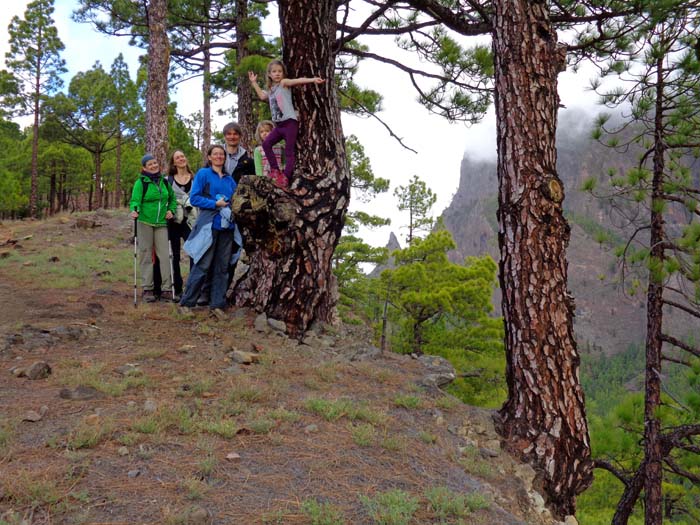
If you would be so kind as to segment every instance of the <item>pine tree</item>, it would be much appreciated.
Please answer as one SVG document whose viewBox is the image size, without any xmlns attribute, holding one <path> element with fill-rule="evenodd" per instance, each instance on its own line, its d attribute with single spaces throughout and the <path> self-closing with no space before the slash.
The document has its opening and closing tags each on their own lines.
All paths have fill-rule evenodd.
<svg viewBox="0 0 700 525">
<path fill-rule="evenodd" d="M 43 99 L 61 87 L 62 83 L 59 75 L 65 71 L 65 63 L 59 53 L 65 48 L 59 37 L 52 18 L 53 10 L 53 0 L 35 0 L 28 4 L 23 19 L 15 16 L 8 27 L 10 50 L 6 55 L 6 64 L 17 80 L 19 89 L 13 103 L 19 115 L 33 115 L 31 173 L 31 187 L 29 199 L 29 212 L 31 217 L 38 217 L 38 161 L 40 117 Z"/>
<path fill-rule="evenodd" d="M 97 63 L 91 70 L 76 74 L 71 80 L 67 95 L 57 94 L 50 102 L 51 115 L 61 127 L 64 133 L 63 140 L 86 150 L 93 156 L 94 176 L 94 206 L 99 209 L 103 204 L 104 182 L 102 178 L 102 163 L 105 153 L 114 150 L 117 146 L 116 138 L 121 130 L 121 122 L 116 118 L 115 107 L 117 96 L 113 78 Z M 90 205 L 92 210 L 92 199 Z"/>
<path fill-rule="evenodd" d="M 115 123 L 117 130 L 115 150 L 116 157 L 114 202 L 115 206 L 120 206 L 124 199 L 122 188 L 122 148 L 125 140 L 133 139 L 141 112 L 138 103 L 136 86 L 131 77 L 121 52 L 111 65 L 110 72 L 114 85 L 114 103 L 113 108 Z"/>
<path fill-rule="evenodd" d="M 662 419 L 662 366 L 664 361 L 693 366 L 693 359 L 700 357 L 700 348 L 670 333 L 663 313 L 672 309 L 696 321 L 700 318 L 700 241 L 700 191 L 688 164 L 700 146 L 700 124 L 697 118 L 700 89 L 700 65 L 695 50 L 697 29 L 700 23 L 700 12 L 679 2 L 668 2 L 675 7 L 672 13 L 652 7 L 646 15 L 647 24 L 630 37 L 630 46 L 611 55 L 604 73 L 621 75 L 628 87 L 603 93 L 603 101 L 610 106 L 631 105 L 629 117 L 617 126 L 609 126 L 606 115 L 600 118 L 595 136 L 601 138 L 610 131 L 609 145 L 625 149 L 635 145 L 641 150 L 638 165 L 622 177 L 613 177 L 607 198 L 615 198 L 619 209 L 641 218 L 632 223 L 635 232 L 620 254 L 626 267 L 635 262 L 645 264 L 643 278 L 646 283 L 647 329 L 645 348 L 644 457 L 633 477 L 622 477 L 626 487 L 612 523 L 625 524 L 640 493 L 644 491 L 645 524 L 661 523 L 664 513 L 664 469 L 696 483 L 700 477 L 679 466 L 671 454 L 681 444 L 671 436 L 680 436 L 690 444 L 700 435 L 697 419 L 678 426 Z M 648 231 L 648 243 L 639 248 L 635 245 L 646 240 L 640 233 Z M 587 183 L 587 189 L 595 192 L 595 178 Z M 690 360 L 677 353 L 688 352 Z"/>
<path fill-rule="evenodd" d="M 399 211 L 408 211 L 409 215 L 407 242 L 410 246 L 420 231 L 430 231 L 434 225 L 434 220 L 430 212 L 431 208 L 435 204 L 437 197 L 427 185 L 415 175 L 407 186 L 400 186 L 394 191 L 394 195 L 399 200 L 398 207 Z"/>
</svg>

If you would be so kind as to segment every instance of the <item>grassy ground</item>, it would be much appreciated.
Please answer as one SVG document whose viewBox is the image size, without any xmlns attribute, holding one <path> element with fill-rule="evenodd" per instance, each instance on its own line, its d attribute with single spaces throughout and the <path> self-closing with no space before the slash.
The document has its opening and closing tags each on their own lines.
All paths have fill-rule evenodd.
<svg viewBox="0 0 700 525">
<path fill-rule="evenodd" d="M 522 500 L 522 484 L 514 473 L 519 467 L 497 448 L 488 413 L 467 407 L 438 392 L 427 392 L 414 385 L 422 372 L 417 361 L 393 354 L 368 362 L 349 362 L 345 344 L 357 345 L 359 328 L 337 328 L 334 347 L 311 348 L 275 334 L 258 334 L 252 327 L 255 313 L 236 310 L 228 321 L 214 321 L 201 310 L 194 319 L 182 319 L 172 304 L 133 305 L 131 224 L 123 211 L 93 215 L 102 226 L 91 230 L 74 229 L 75 217 L 63 215 L 44 222 L 3 223 L 0 227 L 0 291 L 3 297 L 0 342 L 0 524 L 38 523 L 95 524 L 323 524 L 542 523 Z M 10 370 L 41 360 L 49 363 L 53 374 L 39 381 L 15 376 Z M 259 364 L 237 366 L 228 359 L 232 349 L 249 351 L 254 347 L 261 353 Z M 40 422 L 23 421 L 29 411 L 40 412 L 43 405 L 48 408 Z M 76 388 L 91 399 L 70 399 Z M 484 445 L 496 450 L 496 458 L 482 453 Z"/>
</svg>

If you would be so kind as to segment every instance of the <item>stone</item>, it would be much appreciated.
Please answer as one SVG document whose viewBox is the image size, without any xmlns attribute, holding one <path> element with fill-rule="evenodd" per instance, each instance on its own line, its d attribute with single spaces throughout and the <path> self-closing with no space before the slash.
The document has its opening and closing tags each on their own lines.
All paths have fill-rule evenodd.
<svg viewBox="0 0 700 525">
<path fill-rule="evenodd" d="M 131 410 L 135 409 L 137 405 L 137 404 L 135 401 L 131 400 L 127 402 L 127 408 Z"/>
<path fill-rule="evenodd" d="M 280 320 L 269 318 L 267 320 L 268 325 L 274 330 L 278 331 L 279 332 L 286 332 L 287 328 L 287 326 L 285 322 Z"/>
<path fill-rule="evenodd" d="M 29 422 L 36 422 L 41 421 L 48 411 L 49 410 L 47 406 L 43 405 L 38 412 L 31 410 L 27 412 L 24 416 L 22 420 Z"/>
<path fill-rule="evenodd" d="M 145 412 L 153 413 L 158 409 L 157 404 L 155 400 L 148 398 L 144 403 L 144 404 L 143 408 Z"/>
<path fill-rule="evenodd" d="M 267 321 L 267 317 L 265 313 L 261 313 L 255 318 L 254 325 L 255 330 L 259 332 L 266 333 L 270 333 L 270 327 Z"/>
<path fill-rule="evenodd" d="M 115 372 L 125 377 L 131 375 L 140 373 L 140 369 L 139 369 L 137 364 L 131 363 L 127 363 L 114 369 Z"/>
<path fill-rule="evenodd" d="M 367 345 L 359 348 L 350 356 L 349 361 L 363 361 L 377 359 L 382 355 L 382 350 L 372 345 Z"/>
<path fill-rule="evenodd" d="M 228 367 L 223 369 L 223 372 L 225 372 L 232 375 L 237 375 L 243 373 L 243 371 L 240 366 L 236 364 L 232 364 L 232 365 Z"/>
<path fill-rule="evenodd" d="M 530 465 L 523 463 L 516 463 L 513 468 L 514 470 L 514 475 L 522 480 L 528 490 L 532 489 L 533 482 L 536 476 L 536 472 Z"/>
<path fill-rule="evenodd" d="M 121 456 L 127 456 L 129 453 L 129 451 L 127 447 L 125 446 L 121 446 L 117 451 L 118 455 Z"/>
<path fill-rule="evenodd" d="M 24 367 L 18 366 L 16 367 L 11 367 L 10 372 L 16 377 L 22 377 L 26 375 L 26 370 Z"/>
<path fill-rule="evenodd" d="M 190 509 L 190 510 L 187 522 L 190 525 L 208 525 L 210 520 L 209 512 L 205 509 L 201 507 L 194 507 Z"/>
<path fill-rule="evenodd" d="M 543 497 L 538 491 L 533 490 L 528 492 L 531 501 L 534 509 L 537 514 L 541 514 L 548 513 L 548 509 L 546 508 L 545 501 Z"/>
<path fill-rule="evenodd" d="M 32 380 L 45 379 L 51 374 L 52 370 L 49 364 L 43 361 L 39 361 L 34 363 L 27 369 L 25 374 L 28 379 Z"/>
<path fill-rule="evenodd" d="M 489 448 L 483 447 L 479 449 L 479 451 L 480 455 L 485 459 L 491 458 L 495 458 L 499 456 L 498 452 Z"/>
<path fill-rule="evenodd" d="M 129 470 L 127 474 L 129 478 L 134 478 L 138 477 L 141 473 L 142 472 L 138 469 Z"/>
<path fill-rule="evenodd" d="M 235 350 L 229 354 L 232 360 L 236 363 L 243 364 L 247 364 L 258 363 L 260 360 L 260 355 L 256 353 L 240 351 L 241 350 Z"/>
<path fill-rule="evenodd" d="M 454 381 L 456 377 L 456 373 L 452 364 L 446 359 L 440 356 L 422 355 L 417 358 L 424 366 L 427 370 L 427 374 L 419 381 L 420 385 L 428 387 L 442 387 Z"/>
<path fill-rule="evenodd" d="M 195 345 L 191 345 L 187 344 L 189 345 L 184 345 L 180 346 L 177 350 L 177 352 L 182 354 L 186 354 L 195 349 L 196 347 Z"/>
<path fill-rule="evenodd" d="M 92 229 L 102 225 L 100 225 L 94 220 L 86 218 L 80 218 L 76 219 L 75 227 L 81 229 Z"/>
<path fill-rule="evenodd" d="M 318 431 L 318 426 L 315 424 L 309 424 L 311 425 L 307 425 L 304 429 L 304 433 L 308 434 L 310 433 L 314 433 Z"/>
<path fill-rule="evenodd" d="M 89 400 L 104 397 L 104 394 L 92 387 L 81 385 L 72 390 L 66 388 L 60 389 L 59 395 L 62 399 L 75 400 Z"/>
<path fill-rule="evenodd" d="M 95 302 L 89 302 L 91 303 L 87 303 L 86 307 L 89 312 L 93 315 L 100 315 L 104 312 L 104 308 L 102 304 Z"/>
<path fill-rule="evenodd" d="M 230 452 L 226 455 L 226 459 L 230 461 L 237 461 L 241 459 L 241 455 L 235 452 Z"/>
<path fill-rule="evenodd" d="M 53 256 L 49 258 L 48 261 L 54 263 L 60 262 L 60 258 L 57 256 Z"/>
</svg>

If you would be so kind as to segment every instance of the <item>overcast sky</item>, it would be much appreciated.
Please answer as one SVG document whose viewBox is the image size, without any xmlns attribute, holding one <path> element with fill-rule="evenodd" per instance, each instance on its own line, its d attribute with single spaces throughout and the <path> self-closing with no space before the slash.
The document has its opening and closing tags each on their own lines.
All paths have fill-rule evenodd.
<svg viewBox="0 0 700 525">
<path fill-rule="evenodd" d="M 495 120 L 492 108 L 481 124 L 469 126 L 462 123 L 450 124 L 442 118 L 431 114 L 416 102 L 416 95 L 407 77 L 390 66 L 366 60 L 362 63 L 356 80 L 361 86 L 379 91 L 384 96 L 382 118 L 407 145 L 416 150 L 417 155 L 401 147 L 376 120 L 343 115 L 344 135 L 357 134 L 371 161 L 375 174 L 391 180 L 392 190 L 371 203 L 365 210 L 392 218 L 392 226 L 372 232 L 363 232 L 363 236 L 373 245 L 384 245 L 392 229 L 403 243 L 406 231 L 399 228 L 407 222 L 407 217 L 397 211 L 393 191 L 395 187 L 406 184 L 413 175 L 419 175 L 438 196 L 434 212 L 437 216 L 447 207 L 458 187 L 460 164 L 464 155 L 476 158 L 495 158 Z M 63 54 L 68 70 L 64 78 L 66 86 L 75 73 L 89 69 L 98 59 L 106 70 L 121 51 L 130 67 L 131 75 L 135 76 L 140 49 L 129 46 L 126 37 L 108 37 L 95 32 L 90 25 L 73 23 L 70 15 L 77 5 L 77 0 L 56 0 L 54 18 L 59 35 L 65 46 Z M 588 85 L 589 75 L 566 72 L 559 77 L 562 104 L 571 110 L 584 108 L 592 114 L 599 111 L 592 106 L 596 97 L 583 89 Z M 176 92 L 171 95 L 177 102 L 179 112 L 186 116 L 201 109 L 201 86 L 199 78 L 178 85 Z M 416 59 L 398 50 L 390 36 L 364 40 L 372 49 L 393 56 L 407 64 Z M 14 15 L 23 16 L 27 0 L 4 1 L 0 16 L 0 27 L 6 28 Z M 263 31 L 278 34 L 278 23 L 274 15 L 263 26 Z M 229 107 L 236 103 L 232 95 L 217 102 L 217 107 Z M 214 128 L 220 130 L 226 121 L 226 117 L 215 117 Z M 6 38 L 0 41 L 0 55 L 3 59 L 8 49 Z"/>
</svg>

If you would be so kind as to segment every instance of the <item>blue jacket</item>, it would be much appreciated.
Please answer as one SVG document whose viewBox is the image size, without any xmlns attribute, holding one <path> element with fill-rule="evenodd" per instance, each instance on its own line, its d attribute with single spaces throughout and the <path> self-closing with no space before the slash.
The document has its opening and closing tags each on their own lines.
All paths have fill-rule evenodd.
<svg viewBox="0 0 700 525">
<path fill-rule="evenodd" d="M 226 174 L 222 178 L 208 166 L 200 169 L 196 174 L 190 192 L 190 201 L 192 205 L 203 209 L 216 210 L 216 195 L 224 195 L 230 203 L 237 186 L 231 175 Z"/>
</svg>

